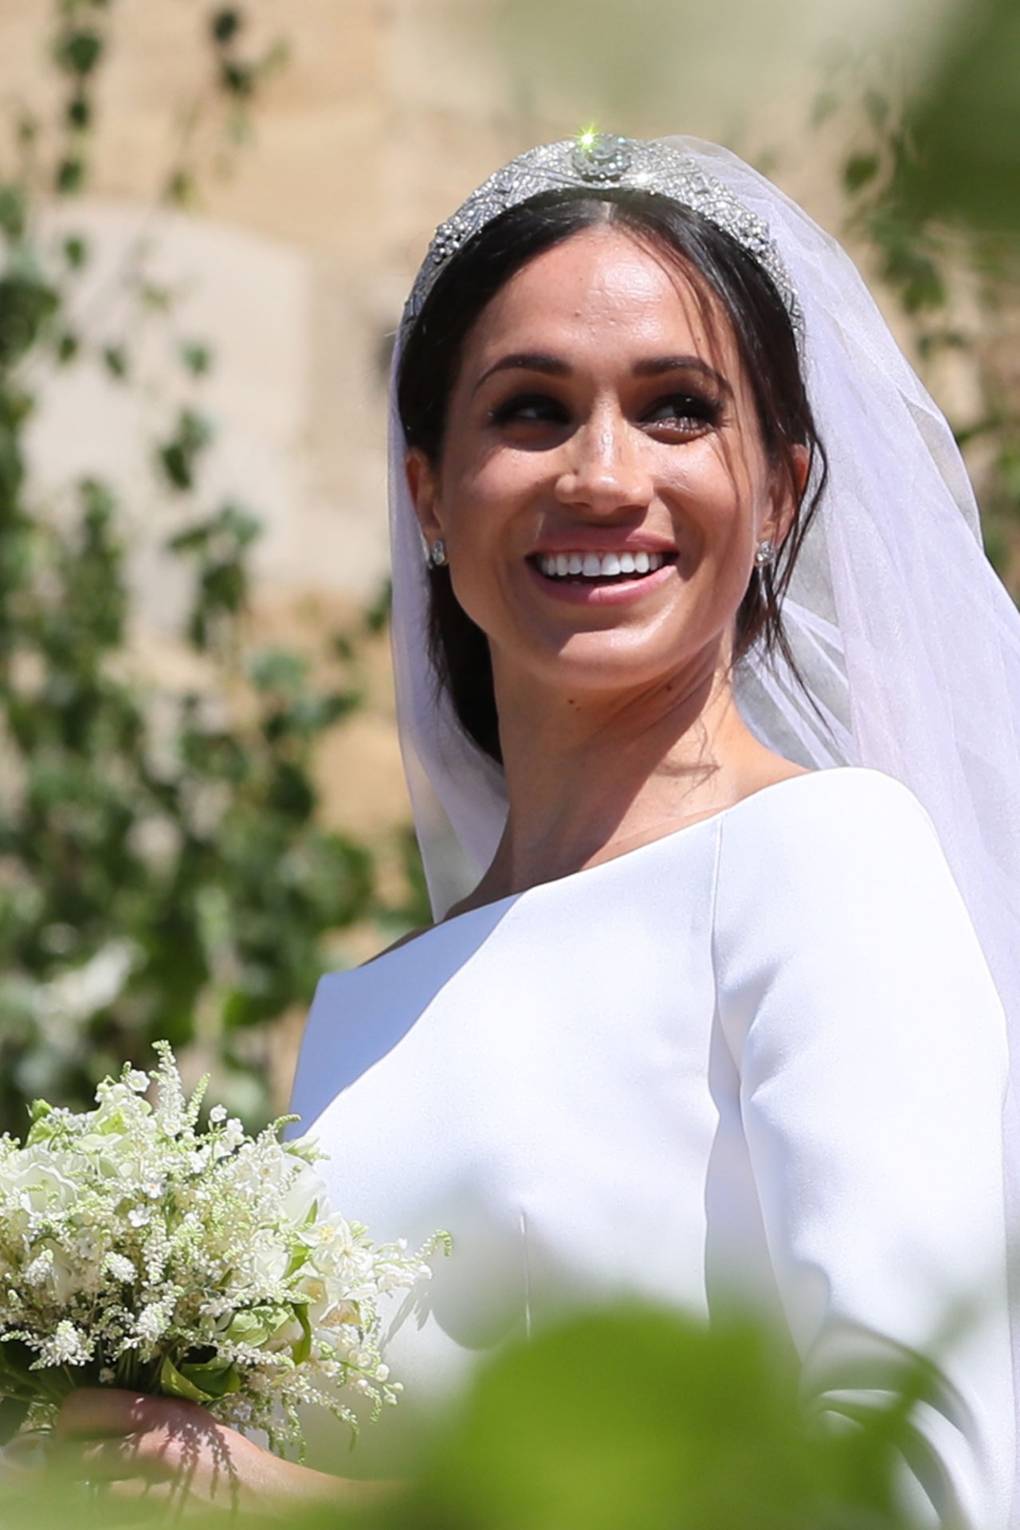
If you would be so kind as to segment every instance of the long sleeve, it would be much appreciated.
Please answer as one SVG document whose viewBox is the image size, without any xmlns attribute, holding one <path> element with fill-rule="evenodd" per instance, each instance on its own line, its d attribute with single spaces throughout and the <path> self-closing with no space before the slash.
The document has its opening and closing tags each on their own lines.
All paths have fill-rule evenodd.
<svg viewBox="0 0 1020 1530">
<path fill-rule="evenodd" d="M 720 1022 L 739 1073 L 742 1125 L 777 1289 L 803 1368 L 804 1386 L 822 1410 L 851 1417 L 882 1400 L 892 1364 L 919 1352 L 936 1362 L 938 1391 L 914 1413 L 916 1444 L 900 1476 L 907 1507 L 925 1524 L 999 1530 L 1007 1524 L 1015 1455 L 1015 1412 L 1009 1344 L 1001 1118 L 1009 1064 L 1002 1010 L 969 918 L 929 819 L 911 792 L 876 770 L 840 771 L 825 791 L 801 793 L 796 819 L 764 813 L 722 822 L 714 942 Z M 980 1305 L 957 1335 L 938 1337 L 955 1302 L 976 1298 Z"/>
</svg>

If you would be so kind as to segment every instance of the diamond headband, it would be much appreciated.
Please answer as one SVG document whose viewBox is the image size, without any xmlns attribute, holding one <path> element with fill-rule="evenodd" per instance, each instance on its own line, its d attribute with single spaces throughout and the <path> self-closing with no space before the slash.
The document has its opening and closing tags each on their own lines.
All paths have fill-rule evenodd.
<svg viewBox="0 0 1020 1530">
<path fill-rule="evenodd" d="M 734 239 L 771 279 L 789 314 L 799 348 L 805 331 L 802 312 L 781 255 L 764 220 L 745 207 L 724 184 L 703 171 L 691 157 L 665 143 L 584 132 L 577 138 L 540 146 L 525 152 L 488 178 L 436 231 L 416 279 L 404 311 L 401 329 L 406 336 L 440 274 L 456 253 L 497 216 L 511 208 L 558 189 L 632 189 L 664 197 L 698 213 Z"/>
</svg>

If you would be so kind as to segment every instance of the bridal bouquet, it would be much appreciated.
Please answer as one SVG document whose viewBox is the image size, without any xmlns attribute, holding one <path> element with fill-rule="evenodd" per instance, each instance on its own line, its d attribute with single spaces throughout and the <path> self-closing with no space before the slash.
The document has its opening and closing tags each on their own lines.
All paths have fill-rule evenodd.
<svg viewBox="0 0 1020 1530">
<path fill-rule="evenodd" d="M 399 1395 L 381 1356 L 380 1296 L 430 1276 L 427 1258 L 447 1237 L 440 1232 L 413 1254 L 404 1243 L 374 1246 L 364 1228 L 330 1209 L 314 1165 L 321 1156 L 309 1141 L 280 1142 L 285 1117 L 253 1139 L 220 1105 L 209 1111 L 207 1128 L 198 1128 L 205 1084 L 187 1100 L 171 1049 L 163 1042 L 151 1074 L 125 1066 L 120 1078 L 99 1085 L 94 1111 L 76 1113 L 37 1102 L 24 1146 L 7 1135 L 0 1139 L 0 1424 L 7 1439 L 21 1426 L 49 1428 L 65 1395 L 76 1386 L 107 1385 L 194 1400 L 227 1425 L 266 1430 L 272 1449 L 304 1451 L 298 1406 L 317 1405 L 357 1429 L 356 1401 L 367 1401 L 372 1418 Z"/>
</svg>

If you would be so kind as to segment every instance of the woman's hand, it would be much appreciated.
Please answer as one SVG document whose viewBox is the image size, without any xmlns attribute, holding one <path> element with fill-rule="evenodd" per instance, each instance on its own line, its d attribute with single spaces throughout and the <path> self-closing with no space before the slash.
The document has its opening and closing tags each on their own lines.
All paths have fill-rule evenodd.
<svg viewBox="0 0 1020 1530">
<path fill-rule="evenodd" d="M 139 1508 L 172 1509 L 175 1514 L 213 1509 L 285 1517 L 304 1506 L 352 1504 L 385 1495 L 392 1485 L 349 1481 L 283 1461 L 236 1431 L 217 1422 L 207 1410 L 190 1402 L 138 1395 L 129 1391 L 102 1388 L 76 1390 L 65 1401 L 56 1425 L 56 1463 L 74 1479 L 100 1485 L 115 1499 L 135 1501 Z"/>
</svg>

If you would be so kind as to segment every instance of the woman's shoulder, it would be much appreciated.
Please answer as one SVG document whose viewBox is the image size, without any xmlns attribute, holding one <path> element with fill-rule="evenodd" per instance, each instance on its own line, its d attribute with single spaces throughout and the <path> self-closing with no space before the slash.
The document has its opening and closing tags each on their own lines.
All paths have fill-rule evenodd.
<svg viewBox="0 0 1020 1530">
<path fill-rule="evenodd" d="M 819 770 L 748 799 L 722 823 L 717 864 L 715 933 L 720 950 L 759 944 L 764 952 L 794 943 L 820 951 L 838 946 L 858 953 L 901 940 L 909 946 L 908 929 L 938 931 L 954 943 L 973 944 L 976 938 L 966 907 L 932 818 L 914 792 L 900 780 L 877 769 L 853 766 Z"/>
<path fill-rule="evenodd" d="M 847 766 L 824 769 L 789 779 L 743 800 L 721 820 L 716 871 L 717 931 L 731 921 L 740 929 L 751 918 L 757 926 L 793 913 L 804 930 L 846 928 L 863 906 L 901 919 L 908 908 L 920 909 L 936 892 L 947 905 L 959 902 L 959 893 L 932 819 L 914 792 L 897 778 L 872 767 Z"/>
<path fill-rule="evenodd" d="M 743 800 L 722 817 L 725 836 L 729 841 L 751 835 L 773 840 L 794 854 L 800 849 L 809 853 L 818 843 L 818 835 L 827 844 L 843 839 L 852 844 L 873 843 L 904 827 L 934 833 L 930 816 L 914 792 L 899 779 L 877 768 L 850 765 L 800 772 L 765 786 Z M 798 827 L 804 832 L 799 835 L 790 832 Z"/>
</svg>

